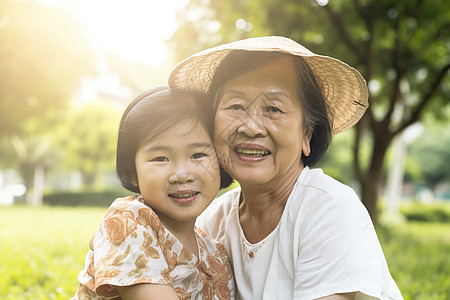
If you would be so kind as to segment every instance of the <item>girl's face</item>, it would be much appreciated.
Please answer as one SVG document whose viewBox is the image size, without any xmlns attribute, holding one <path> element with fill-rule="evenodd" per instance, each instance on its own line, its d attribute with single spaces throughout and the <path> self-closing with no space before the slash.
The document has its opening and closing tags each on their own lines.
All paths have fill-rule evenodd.
<svg viewBox="0 0 450 300">
<path fill-rule="evenodd" d="M 207 207 L 217 194 L 220 184 L 219 166 L 212 141 L 207 131 L 199 121 L 192 130 L 192 120 L 185 120 L 158 137 L 138 147 L 135 162 L 137 174 L 137 182 L 144 200 L 158 215 L 165 226 L 169 228 L 179 225 L 185 222 L 195 222 L 196 217 Z"/>
<path fill-rule="evenodd" d="M 300 102 L 298 88 L 298 77 L 293 59 L 287 55 L 269 61 L 250 72 L 236 77 L 227 82 L 220 91 L 219 102 L 215 117 L 214 141 L 220 162 L 227 172 L 242 185 L 249 184 L 264 185 L 283 181 L 288 170 L 297 172 L 303 168 L 301 154 L 309 155 L 310 149 L 310 137 L 304 134 L 303 121 L 303 113 Z"/>
</svg>

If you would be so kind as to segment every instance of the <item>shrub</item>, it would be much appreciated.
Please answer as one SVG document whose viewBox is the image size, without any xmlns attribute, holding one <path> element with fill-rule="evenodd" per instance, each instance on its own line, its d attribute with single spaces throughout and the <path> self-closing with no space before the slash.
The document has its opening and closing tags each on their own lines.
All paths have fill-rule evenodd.
<svg viewBox="0 0 450 300">
<path fill-rule="evenodd" d="M 121 190 L 109 190 L 105 191 L 92 191 L 70 192 L 57 192 L 49 194 L 44 195 L 43 202 L 48 205 L 55 206 L 94 206 L 107 207 L 117 198 L 126 196 L 130 194 L 130 192 Z"/>
<path fill-rule="evenodd" d="M 400 208 L 400 212 L 405 216 L 407 220 L 411 221 L 426 222 L 450 222 L 450 205 L 447 203 L 432 203 L 428 204 L 420 203 L 414 203 L 410 204 L 404 205 Z"/>
</svg>

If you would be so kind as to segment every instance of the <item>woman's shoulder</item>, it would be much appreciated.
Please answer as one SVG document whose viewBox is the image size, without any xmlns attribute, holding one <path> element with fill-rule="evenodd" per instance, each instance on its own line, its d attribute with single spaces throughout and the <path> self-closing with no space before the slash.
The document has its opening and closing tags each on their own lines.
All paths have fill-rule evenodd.
<svg viewBox="0 0 450 300">
<path fill-rule="evenodd" d="M 230 212 L 234 208 L 236 201 L 238 201 L 239 200 L 241 188 L 237 187 L 229 191 L 214 199 L 201 215 L 202 217 L 208 215 L 208 216 L 220 214 L 226 214 Z"/>
<path fill-rule="evenodd" d="M 349 186 L 328 175 L 324 173 L 322 169 L 318 168 L 311 169 L 306 167 L 297 180 L 297 184 L 302 187 L 309 192 L 313 192 L 320 193 L 328 196 L 332 198 L 340 198 L 357 197 L 355 191 Z"/>
<path fill-rule="evenodd" d="M 366 215 L 364 206 L 355 191 L 349 186 L 327 175 L 320 169 L 311 169 L 307 168 L 300 176 L 297 182 L 297 185 L 292 194 L 293 201 L 289 201 L 292 210 L 299 213 L 303 213 L 309 216 L 321 215 L 319 214 L 340 216 L 354 212 L 357 216 Z"/>
<path fill-rule="evenodd" d="M 199 228 L 205 232 L 214 239 L 220 240 L 224 237 L 226 232 L 229 228 L 225 224 L 236 224 L 232 220 L 236 220 L 238 212 L 237 211 L 237 204 L 239 200 L 240 190 L 240 186 L 234 189 L 227 192 L 214 200 L 197 219 L 196 224 Z"/>
</svg>

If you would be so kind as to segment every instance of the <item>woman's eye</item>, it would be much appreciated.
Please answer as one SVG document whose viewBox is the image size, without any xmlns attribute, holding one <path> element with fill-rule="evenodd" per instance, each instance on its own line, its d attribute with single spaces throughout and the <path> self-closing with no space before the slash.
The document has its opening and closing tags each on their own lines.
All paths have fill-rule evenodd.
<svg viewBox="0 0 450 300">
<path fill-rule="evenodd" d="M 192 155 L 192 158 L 195 159 L 199 159 L 203 157 L 208 156 L 204 153 L 194 153 L 196 154 Z"/>
<path fill-rule="evenodd" d="M 159 156 L 161 157 L 156 157 L 150 160 L 153 162 L 164 162 L 168 161 L 168 158 L 167 157 Z"/>
<path fill-rule="evenodd" d="M 242 110 L 245 109 L 241 106 L 243 105 L 236 104 L 232 105 L 230 107 L 231 110 Z"/>
<path fill-rule="evenodd" d="M 282 111 L 278 108 L 274 106 L 269 106 L 267 109 L 268 112 L 271 113 L 277 113 Z"/>
</svg>

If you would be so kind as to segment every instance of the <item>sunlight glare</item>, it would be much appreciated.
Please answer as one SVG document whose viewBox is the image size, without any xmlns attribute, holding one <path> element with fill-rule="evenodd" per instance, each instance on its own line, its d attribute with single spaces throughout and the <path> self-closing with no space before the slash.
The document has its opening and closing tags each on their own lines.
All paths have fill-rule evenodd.
<svg viewBox="0 0 450 300">
<path fill-rule="evenodd" d="M 126 60 L 143 62 L 153 66 L 159 65 L 166 62 L 169 57 L 168 51 L 165 41 L 172 36 L 177 27 L 175 11 L 182 8 L 187 4 L 188 0 L 172 0 L 156 1 L 134 0 L 115 0 L 39 0 L 46 4 L 59 7 L 74 15 L 75 19 L 81 22 L 92 43 L 92 47 L 101 53 L 113 52 Z"/>
</svg>

